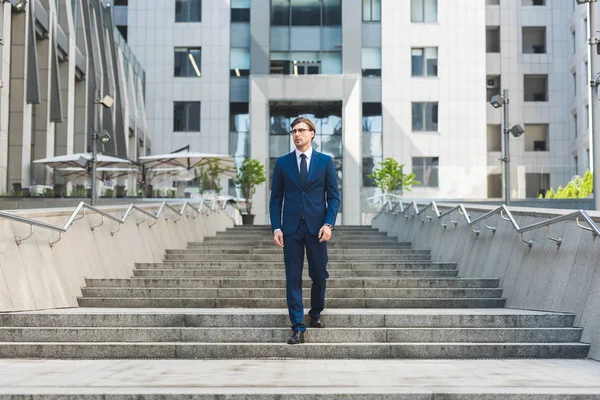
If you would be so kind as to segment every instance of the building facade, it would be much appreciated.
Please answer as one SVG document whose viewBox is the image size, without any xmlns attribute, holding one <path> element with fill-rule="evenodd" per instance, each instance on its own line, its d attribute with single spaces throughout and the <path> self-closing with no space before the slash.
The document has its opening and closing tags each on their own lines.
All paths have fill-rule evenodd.
<svg viewBox="0 0 600 400">
<path fill-rule="evenodd" d="M 288 133 L 290 120 L 301 114 L 313 118 L 318 128 L 313 147 L 334 157 L 342 199 L 341 223 L 359 225 L 370 210 L 367 198 L 378 193 L 368 176 L 382 159 L 392 157 L 405 165 L 404 172 L 414 172 L 421 183 L 403 195 L 416 198 L 502 198 L 502 110 L 491 107 L 489 98 L 507 88 L 509 95 L 509 124 L 523 126 L 526 134 L 510 140 L 511 194 L 512 198 L 536 197 L 548 189 L 565 183 L 576 173 L 585 171 L 584 150 L 587 144 L 584 112 L 587 96 L 584 60 L 587 56 L 583 20 L 585 11 L 564 0 L 487 0 L 483 1 L 393 0 L 115 0 L 115 22 L 146 70 L 149 135 L 156 153 L 169 152 L 189 145 L 191 150 L 255 158 L 264 163 L 270 174 L 276 158 L 294 149 Z M 253 208 L 259 221 L 267 222 L 269 185 L 262 186 L 255 195 Z"/>
<path fill-rule="evenodd" d="M 62 178 L 43 165 L 33 165 L 33 160 L 49 157 L 91 151 L 92 134 L 96 130 L 106 130 L 113 139 L 106 145 L 99 144 L 99 152 L 134 160 L 148 151 L 149 144 L 146 134 L 144 95 L 144 72 L 114 25 L 109 4 L 99 0 L 11 0 L 0 3 L 0 30 L 2 37 L 0 56 L 1 93 L 0 98 L 0 191 L 10 193 L 13 188 L 60 182 Z M 95 102 L 108 94 L 114 99 L 114 106 L 104 110 Z"/>
</svg>

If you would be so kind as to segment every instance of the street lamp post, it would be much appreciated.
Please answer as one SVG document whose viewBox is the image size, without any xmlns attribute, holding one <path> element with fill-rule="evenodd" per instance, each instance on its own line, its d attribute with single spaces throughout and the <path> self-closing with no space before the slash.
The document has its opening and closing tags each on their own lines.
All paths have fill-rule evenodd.
<svg viewBox="0 0 600 400">
<path fill-rule="evenodd" d="M 504 199 L 506 206 L 510 205 L 510 168 L 509 135 L 509 131 L 515 137 L 519 137 L 524 133 L 524 129 L 519 125 L 514 125 L 510 130 L 508 121 L 509 117 L 508 108 L 509 101 L 508 90 L 504 89 L 502 95 L 494 95 L 489 103 L 495 108 L 504 107 L 503 112 L 503 146 L 504 144 L 503 157 L 499 160 L 504 163 Z"/>
<path fill-rule="evenodd" d="M 102 117 L 99 111 L 99 129 L 94 131 L 92 135 L 92 156 L 90 161 L 91 165 L 91 197 L 90 202 L 93 207 L 96 204 L 97 194 L 96 171 L 97 163 L 97 143 L 98 139 L 104 144 L 108 143 L 111 139 L 110 135 L 106 130 L 102 131 Z M 111 96 L 106 95 L 105 97 L 94 102 L 98 106 L 100 110 L 104 107 L 108 108 L 112 107 L 114 101 Z M 98 133 L 102 132 L 102 136 Z"/>
</svg>

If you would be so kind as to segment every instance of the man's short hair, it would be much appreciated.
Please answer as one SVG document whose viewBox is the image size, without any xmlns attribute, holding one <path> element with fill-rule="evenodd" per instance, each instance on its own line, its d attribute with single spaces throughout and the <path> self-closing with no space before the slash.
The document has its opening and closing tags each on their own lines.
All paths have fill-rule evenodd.
<svg viewBox="0 0 600 400">
<path fill-rule="evenodd" d="M 311 141 L 313 140 L 316 135 L 316 128 L 314 124 L 310 119 L 303 117 L 297 117 L 291 124 L 291 128 L 293 129 L 295 125 L 299 124 L 300 123 L 304 123 L 308 125 L 309 129 L 315 133 L 312 138 Z"/>
</svg>

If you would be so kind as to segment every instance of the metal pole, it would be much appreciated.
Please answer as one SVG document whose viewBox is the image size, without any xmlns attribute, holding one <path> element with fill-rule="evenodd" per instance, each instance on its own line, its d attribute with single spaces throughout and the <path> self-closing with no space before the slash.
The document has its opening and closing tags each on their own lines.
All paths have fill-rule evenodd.
<svg viewBox="0 0 600 400">
<path fill-rule="evenodd" d="M 510 170 L 509 165 L 510 161 L 509 144 L 509 135 L 508 120 L 509 116 L 508 111 L 509 100 L 508 95 L 508 90 L 504 88 L 503 93 L 504 102 L 503 105 L 504 116 L 503 121 L 504 145 L 504 152 L 502 161 L 504 162 L 504 193 L 505 205 L 510 206 Z"/>
<path fill-rule="evenodd" d="M 98 135 L 95 131 L 92 136 L 92 147 L 91 170 L 91 197 L 90 202 L 93 207 L 96 202 L 97 195 L 96 174 L 96 167 L 97 161 L 96 163 L 97 151 L 97 141 Z"/>
<path fill-rule="evenodd" d="M 588 3 L 589 41 L 589 50 L 590 86 L 591 86 L 589 103 L 591 120 L 590 123 L 591 130 L 590 135 L 590 168 L 594 175 L 593 183 L 594 187 L 593 193 L 594 197 L 594 206 L 595 210 L 600 210 L 600 139 L 598 136 L 600 133 L 600 116 L 598 92 L 598 82 L 597 78 L 598 70 L 598 56 L 596 52 L 597 40 L 596 36 L 597 28 L 597 12 L 596 1 Z"/>
</svg>

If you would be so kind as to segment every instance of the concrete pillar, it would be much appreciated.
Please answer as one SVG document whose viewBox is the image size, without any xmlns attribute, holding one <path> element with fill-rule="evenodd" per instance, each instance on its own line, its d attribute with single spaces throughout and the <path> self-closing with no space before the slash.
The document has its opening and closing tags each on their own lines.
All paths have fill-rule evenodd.
<svg viewBox="0 0 600 400">
<path fill-rule="evenodd" d="M 40 104 L 36 106 L 34 120 L 34 129 L 33 160 L 53 156 L 54 151 L 55 133 L 55 124 L 50 121 L 51 78 L 52 58 L 52 29 L 50 29 L 49 38 L 37 41 L 37 43 L 40 83 Z M 48 179 L 48 168 L 43 165 L 33 165 L 33 180 L 38 184 L 45 184 Z"/>
<path fill-rule="evenodd" d="M 266 89 L 268 86 L 268 77 L 250 78 L 250 93 L 249 112 L 251 119 L 250 154 L 250 158 L 259 160 L 265 167 L 265 172 L 269 177 L 269 156 L 268 152 L 269 146 L 269 106 L 266 94 Z M 270 185 L 268 180 L 261 187 L 257 188 L 256 194 L 253 196 L 252 213 L 256 215 L 255 219 L 255 223 L 260 224 L 270 224 L 268 210 L 268 205 L 270 193 Z"/>
<path fill-rule="evenodd" d="M 30 185 L 30 178 L 32 114 L 32 106 L 26 102 L 27 84 L 27 61 L 29 33 L 29 25 L 31 8 L 27 7 L 25 12 L 12 14 L 12 32 L 10 44 L 10 87 L 8 144 L 9 149 L 8 156 L 8 178 L 7 191 L 12 190 L 12 183 L 20 183 L 25 187 Z M 9 3 L 3 7 L 11 7 Z"/>
<path fill-rule="evenodd" d="M 361 164 L 362 160 L 361 147 L 362 123 L 361 80 L 359 76 L 344 76 L 344 87 L 343 120 L 342 124 L 343 128 L 343 172 L 342 176 L 343 180 L 343 195 L 342 202 L 343 206 L 342 221 L 343 225 L 360 225 L 361 221 L 360 191 L 361 187 Z"/>
<path fill-rule="evenodd" d="M 71 8 L 72 2 L 60 2 L 60 24 L 68 38 L 69 56 L 67 60 L 59 64 L 59 75 L 61 86 L 61 96 L 63 104 L 63 122 L 56 125 L 56 132 L 55 155 L 73 154 L 74 140 L 74 123 L 75 101 L 74 91 L 75 81 L 76 43 L 73 19 L 73 11 Z"/>
<path fill-rule="evenodd" d="M 10 4 L 5 3 L 0 6 L 0 36 L 3 40 L 4 44 L 0 49 L 0 80 L 3 86 L 0 92 L 0 193 L 8 191 L 7 183 L 8 173 L 8 141 L 10 86 L 10 62 L 11 40 L 11 19 Z"/>
</svg>

